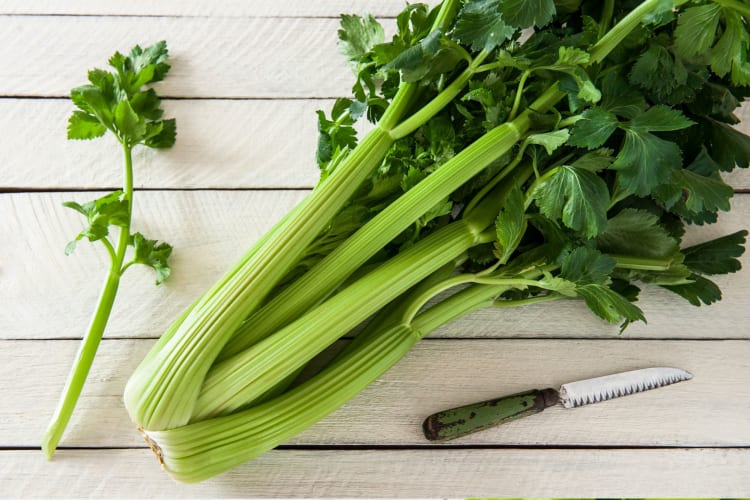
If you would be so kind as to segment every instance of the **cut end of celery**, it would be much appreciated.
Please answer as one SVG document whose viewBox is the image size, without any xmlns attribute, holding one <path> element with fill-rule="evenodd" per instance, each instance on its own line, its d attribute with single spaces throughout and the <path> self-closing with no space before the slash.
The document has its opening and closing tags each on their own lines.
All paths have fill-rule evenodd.
<svg viewBox="0 0 750 500">
<path fill-rule="evenodd" d="M 57 446 L 57 440 L 54 440 L 53 436 L 50 436 L 49 432 L 44 435 L 42 440 L 41 449 L 47 460 L 52 460 Z"/>
</svg>

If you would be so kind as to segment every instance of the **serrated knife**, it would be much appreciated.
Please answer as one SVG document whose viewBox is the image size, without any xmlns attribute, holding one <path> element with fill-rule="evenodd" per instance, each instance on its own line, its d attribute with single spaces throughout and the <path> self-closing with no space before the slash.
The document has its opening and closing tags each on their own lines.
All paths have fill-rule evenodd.
<svg viewBox="0 0 750 500">
<path fill-rule="evenodd" d="M 429 441 L 445 441 L 456 438 L 538 413 L 549 407 L 559 404 L 566 408 L 573 408 L 650 390 L 691 379 L 693 375 L 682 369 L 667 367 L 656 367 L 630 371 L 563 384 L 558 391 L 552 388 L 533 390 L 442 411 L 429 416 L 423 423 L 424 434 Z"/>
</svg>

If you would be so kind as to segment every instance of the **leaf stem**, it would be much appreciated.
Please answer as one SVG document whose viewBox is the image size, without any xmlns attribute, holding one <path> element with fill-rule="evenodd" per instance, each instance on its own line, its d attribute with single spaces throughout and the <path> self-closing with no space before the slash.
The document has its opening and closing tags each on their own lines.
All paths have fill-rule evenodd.
<svg viewBox="0 0 750 500">
<path fill-rule="evenodd" d="M 503 308 L 518 307 L 563 299 L 567 297 L 557 293 L 550 293 L 545 295 L 523 299 L 509 300 L 497 300 L 492 303 L 493 307 Z"/>
<path fill-rule="evenodd" d="M 519 83 L 516 90 L 516 93 L 513 105 L 509 115 L 508 120 L 513 120 L 516 116 L 520 107 L 520 105 L 526 81 L 533 71 L 530 70 L 525 70 L 520 78 Z"/>
<path fill-rule="evenodd" d="M 412 133 L 434 116 L 456 97 L 463 89 L 470 79 L 475 73 L 477 68 L 481 63 L 489 54 L 488 52 L 483 50 L 476 57 L 466 69 L 450 84 L 427 104 L 418 111 L 391 130 L 391 136 L 395 139 L 400 139 Z"/>
<path fill-rule="evenodd" d="M 128 208 L 126 225 L 121 227 L 116 252 L 107 238 L 101 239 L 109 253 L 112 261 L 93 316 L 75 359 L 74 365 L 68 377 L 60 400 L 50 423 L 42 439 L 42 449 L 47 459 L 51 459 L 72 415 L 93 362 L 107 324 L 114 302 L 123 268 L 121 268 L 129 242 L 133 186 L 131 147 L 123 143 L 123 151 L 125 159 L 123 192 L 128 202 Z"/>
<path fill-rule="evenodd" d="M 111 262 L 111 266 L 113 266 L 116 261 L 116 253 L 114 248 L 111 242 L 110 242 L 108 238 L 105 237 L 100 240 L 106 249 L 110 257 Z"/>
<path fill-rule="evenodd" d="M 746 5 L 739 1 L 735 0 L 712 0 L 716 3 L 722 6 L 736 11 L 749 18 L 750 21 L 750 6 Z"/>
<path fill-rule="evenodd" d="M 60 400 L 50 423 L 42 439 L 42 449 L 47 459 L 51 459 L 69 421 L 82 390 L 95 356 L 114 302 L 119 283 L 120 273 L 110 270 L 100 295 L 96 310 L 82 343 L 76 356 L 74 366 L 68 377 Z"/>
<path fill-rule="evenodd" d="M 608 30 L 613 16 L 614 6 L 614 0 L 604 0 L 602 9 L 602 13 L 599 25 L 599 38 L 602 38 Z"/>
<path fill-rule="evenodd" d="M 662 0 L 645 0 L 637 7 L 631 11 L 619 22 L 602 37 L 592 48 L 590 52 L 590 58 L 591 64 L 602 62 L 613 49 L 617 46 L 641 23 L 645 16 L 649 14 L 659 6 Z"/>
<path fill-rule="evenodd" d="M 673 261 L 672 259 L 639 257 L 624 255 L 608 255 L 615 260 L 617 268 L 625 269 L 655 271 L 665 271 L 669 269 Z"/>
</svg>

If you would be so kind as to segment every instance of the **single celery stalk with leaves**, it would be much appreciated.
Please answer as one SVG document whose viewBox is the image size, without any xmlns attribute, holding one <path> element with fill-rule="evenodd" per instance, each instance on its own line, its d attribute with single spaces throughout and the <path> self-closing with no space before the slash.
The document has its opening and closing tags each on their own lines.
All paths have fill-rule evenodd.
<svg viewBox="0 0 750 500">
<path fill-rule="evenodd" d="M 750 94 L 750 69 L 748 62 L 750 3 L 735 1 L 446 0 L 433 9 L 419 4 L 407 6 L 396 20 L 398 31 L 389 42 L 372 17 L 343 16 L 339 38 L 356 75 L 352 99 L 338 99 L 329 115 L 318 113 L 321 180 L 309 197 L 255 245 L 233 269 L 171 325 L 129 380 L 124 398 L 132 419 L 145 433 L 166 470 L 180 481 L 199 481 L 222 472 L 276 446 L 333 411 L 398 361 L 419 339 L 445 323 L 483 307 L 511 307 L 579 299 L 605 321 L 625 326 L 646 319 L 636 302 L 642 284 L 664 287 L 696 305 L 717 302 L 722 294 L 708 276 L 738 271 L 746 233 L 742 231 L 690 247 L 680 244 L 687 225 L 713 223 L 734 193 L 720 174 L 750 164 L 750 138 L 733 128 L 736 107 Z M 319 353 L 369 319 L 368 325 L 336 359 L 307 381 L 289 382 Z M 353 123 L 365 116 L 375 123 L 374 130 L 358 142 Z"/>
<path fill-rule="evenodd" d="M 138 232 L 132 232 L 133 184 L 132 150 L 139 145 L 159 149 L 171 147 L 175 142 L 176 128 L 175 119 L 164 119 L 160 100 L 154 90 L 145 86 L 163 79 L 170 67 L 166 62 L 168 54 L 166 43 L 160 42 L 144 49 L 136 45 L 127 56 L 117 52 L 108 60 L 113 71 L 95 69 L 88 72 L 89 83 L 71 90 L 71 99 L 77 108 L 69 118 L 67 137 L 72 140 L 86 140 L 98 138 L 110 131 L 121 145 L 124 160 L 123 188 L 83 204 L 73 201 L 65 202 L 64 206 L 75 210 L 85 217 L 86 226 L 65 248 L 66 255 L 72 254 L 78 241 L 85 239 L 102 244 L 110 258 L 110 266 L 94 313 L 65 386 L 58 406 L 42 441 L 42 449 L 48 459 L 52 457 L 68 423 L 85 382 L 112 309 L 122 274 L 133 264 L 145 265 L 155 270 L 157 286 L 169 277 L 170 269 L 167 260 L 173 250 L 169 244 L 149 239 Z"/>
</svg>

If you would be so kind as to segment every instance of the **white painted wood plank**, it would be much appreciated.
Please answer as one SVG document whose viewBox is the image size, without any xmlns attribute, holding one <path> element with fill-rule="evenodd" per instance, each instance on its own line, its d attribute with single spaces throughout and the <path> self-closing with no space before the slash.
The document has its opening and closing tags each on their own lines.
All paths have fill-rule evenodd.
<svg viewBox="0 0 750 500">
<path fill-rule="evenodd" d="M 94 67 L 103 67 L 114 50 L 127 51 L 135 44 L 147 45 L 163 39 L 169 43 L 171 69 L 169 77 L 157 87 L 161 95 L 188 97 L 329 97 L 349 94 L 352 81 L 351 72 L 336 46 L 338 23 L 337 19 L 262 18 L 122 17 L 68 16 L 0 16 L 0 32 L 4 34 L 4 46 L 0 56 L 0 95 L 29 96 L 67 96 L 72 87 L 83 84 L 88 70 Z"/>
<path fill-rule="evenodd" d="M 239 0 L 225 0 L 214 2 L 168 0 L 153 2 L 146 0 L 132 0 L 128 2 L 119 2 L 112 0 L 68 0 L 63 2 L 52 0 L 44 0 L 31 2 L 20 0 L 1 0 L 0 5 L 0 14 L 55 14 L 78 15 L 126 15 L 149 16 L 200 16 L 223 17 L 279 17 L 283 16 L 306 17 L 338 17 L 340 13 L 368 13 L 379 16 L 394 16 L 402 10 L 404 2 L 397 0 L 320 0 L 313 2 L 302 0 L 254 0 L 250 2 Z M 435 0 L 424 3 L 435 4 Z"/>
<path fill-rule="evenodd" d="M 136 193 L 134 228 L 150 237 L 168 241 L 174 245 L 173 276 L 165 286 L 153 287 L 151 270 L 138 267 L 125 274 L 106 335 L 116 337 L 157 337 L 178 313 L 204 291 L 268 228 L 305 195 L 302 191 L 146 191 Z M 80 214 L 61 206 L 62 201 L 71 199 L 83 202 L 96 197 L 96 193 L 20 193 L 0 195 L 0 234 L 12 236 L 0 240 L 0 338 L 61 338 L 80 337 L 89 319 L 101 286 L 107 259 L 103 249 L 82 241 L 73 256 L 65 257 L 63 247 L 81 228 Z M 736 274 L 715 278 L 724 291 L 724 300 L 709 307 L 695 308 L 673 294 L 659 289 L 645 290 L 641 302 L 649 321 L 649 325 L 633 324 L 622 337 L 629 338 L 750 338 L 750 310 L 747 306 L 750 295 L 750 253 L 741 257 L 746 269 Z M 578 301 L 540 305 L 514 310 L 488 310 L 434 332 L 436 336 L 519 337 L 618 337 L 618 328 L 604 323 L 592 315 Z M 734 210 L 721 216 L 719 224 L 694 229 L 693 242 L 746 228 L 750 213 L 750 195 L 740 194 L 734 197 Z"/>
<path fill-rule="evenodd" d="M 347 497 L 381 498 L 552 497 L 604 498 L 639 497 L 747 497 L 750 493 L 750 451 L 742 449 L 608 450 L 475 450 L 447 449 L 443 450 L 277 450 L 221 476 L 199 484 L 187 485 L 175 483 L 160 469 L 148 450 L 78 450 L 47 464 L 38 451 L 0 451 L 0 478 L 4 478 L 4 493 L 12 497 L 97 497 L 126 496 L 130 498 Z"/>
<path fill-rule="evenodd" d="M 159 188 L 269 188 L 312 187 L 317 181 L 319 172 L 315 160 L 317 141 L 316 109 L 329 109 L 331 102 L 327 100 L 176 100 L 163 103 L 167 115 L 177 118 L 178 136 L 175 146 L 168 150 L 155 151 L 147 148 L 137 148 L 134 152 L 134 178 L 136 187 Z M 66 136 L 67 119 L 73 108 L 70 101 L 54 99 L 0 99 L 0 131 L 4 138 L 0 145 L 0 187 L 19 189 L 94 189 L 118 186 L 122 181 L 122 155 L 120 145 L 110 136 L 93 141 L 67 141 Z"/>
<path fill-rule="evenodd" d="M 304 445 L 376 445 L 417 446 L 429 444 L 422 435 L 421 423 L 427 415 L 448 408 L 536 388 L 555 387 L 570 381 L 650 366 L 677 366 L 694 373 L 694 380 L 641 394 L 571 410 L 555 407 L 539 415 L 452 441 L 455 445 L 586 446 L 623 446 L 750 447 L 750 341 L 654 341 L 546 340 L 425 340 L 380 379 L 340 409 L 286 444 Z M 0 447 L 10 448 L 38 446 L 78 347 L 78 341 L 0 341 L 0 377 L 14 381 L 0 387 Z M 130 421 L 120 399 L 128 376 L 145 354 L 153 340 L 112 340 L 103 342 L 82 397 L 61 445 L 69 447 L 142 447 L 146 446 Z"/>
<path fill-rule="evenodd" d="M 135 194 L 133 228 L 151 238 L 170 242 L 176 248 L 171 259 L 173 275 L 167 284 L 157 287 L 153 285 L 153 272 L 145 267 L 135 266 L 124 275 L 108 327 L 108 336 L 158 336 L 176 315 L 203 292 L 269 228 L 305 195 L 305 191 L 184 191 L 163 192 L 149 191 Z M 85 201 L 96 198 L 102 193 L 72 193 L 0 194 L 0 233 L 14 237 L 0 240 L 0 268 L 3 274 L 0 283 L 0 329 L 6 338 L 53 338 L 82 335 L 96 301 L 109 262 L 105 250 L 83 241 L 70 258 L 64 255 L 63 248 L 82 228 L 81 215 L 60 205 L 65 200 Z"/>
<path fill-rule="evenodd" d="M 317 143 L 317 124 L 315 109 L 330 109 L 331 100 L 199 100 L 165 100 L 167 115 L 176 117 L 178 125 L 178 141 L 172 149 L 158 152 L 145 148 L 135 149 L 135 186 L 151 188 L 267 188 L 313 187 L 319 176 L 314 157 Z M 67 141 L 66 136 L 67 119 L 74 106 L 65 99 L 1 99 L 0 104 L 0 133 L 4 139 L 0 144 L 0 188 L 27 189 L 96 189 L 114 186 L 121 179 L 121 155 L 119 146 L 109 137 L 93 141 Z M 738 170 L 725 178 L 736 189 L 750 190 L 750 169 Z M 750 104 L 745 104 L 745 129 L 750 131 Z"/>
</svg>

